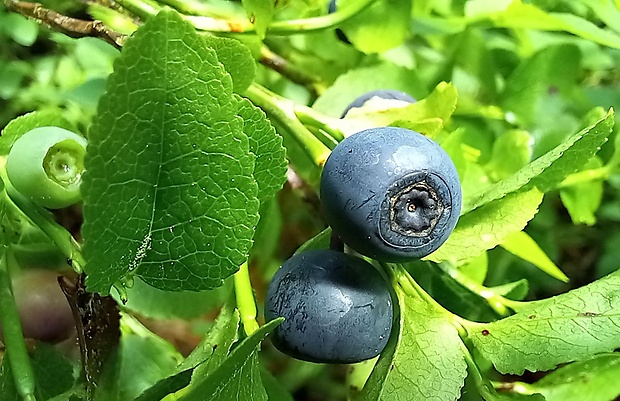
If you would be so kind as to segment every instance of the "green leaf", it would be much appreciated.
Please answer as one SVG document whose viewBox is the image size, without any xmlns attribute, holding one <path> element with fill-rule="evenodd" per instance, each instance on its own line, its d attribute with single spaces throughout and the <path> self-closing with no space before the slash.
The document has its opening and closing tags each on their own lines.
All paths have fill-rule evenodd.
<svg viewBox="0 0 620 401">
<path fill-rule="evenodd" d="M 524 304 L 516 315 L 488 324 L 478 324 L 468 327 L 470 337 L 475 347 L 502 373 L 521 374 L 526 370 L 532 371 L 549 370 L 555 368 L 558 364 L 587 359 L 596 353 L 607 352 L 620 347 L 620 273 L 616 272 L 586 286 L 549 299 Z"/>
<path fill-rule="evenodd" d="M 238 40 L 229 38 L 212 36 L 205 36 L 204 39 L 208 47 L 212 48 L 216 52 L 218 60 L 225 68 L 232 78 L 233 84 L 233 90 L 237 93 L 241 93 L 247 89 L 254 80 L 256 73 L 256 65 L 249 48 Z"/>
<path fill-rule="evenodd" d="M 267 29 L 273 18 L 275 11 L 275 5 L 277 3 L 273 0 L 242 0 L 242 4 L 250 21 L 254 24 L 257 34 L 260 38 L 264 38 Z"/>
<path fill-rule="evenodd" d="M 35 128 L 46 126 L 54 126 L 67 129 L 75 132 L 75 128 L 62 115 L 59 110 L 50 110 L 48 111 L 37 111 L 26 114 L 10 121 L 2 131 L 0 138 L 0 155 L 7 155 L 11 149 L 15 141 L 25 133 Z"/>
<path fill-rule="evenodd" d="M 399 349 L 403 332 L 405 314 L 401 311 L 404 305 L 404 293 L 397 287 L 395 287 L 393 296 L 395 307 L 394 313 L 395 315 L 391 332 L 390 337 L 386 346 L 380 355 L 373 369 L 364 386 L 360 392 L 351 394 L 353 401 L 377 401 L 381 399 L 384 387 L 392 370 L 392 366 L 395 360 L 397 351 Z"/>
<path fill-rule="evenodd" d="M 232 290 L 232 279 L 226 279 L 223 286 L 210 290 L 206 290 L 197 292 L 191 291 L 167 291 L 152 287 L 138 278 L 134 280 L 132 288 L 126 288 L 127 302 L 122 306 L 126 309 L 147 317 L 158 319 L 169 319 L 173 318 L 184 319 L 191 319 L 196 318 L 220 306 Z M 116 296 L 117 301 L 120 301 L 120 297 Z"/>
<path fill-rule="evenodd" d="M 293 397 L 275 377 L 267 370 L 264 368 L 260 370 L 261 374 L 261 378 L 266 390 L 267 396 L 269 401 L 294 401 Z"/>
<path fill-rule="evenodd" d="M 78 401 L 87 400 L 87 396 L 86 391 L 82 383 L 77 383 L 74 387 L 67 391 L 54 397 L 49 399 L 48 401 Z"/>
<path fill-rule="evenodd" d="M 477 283 L 482 285 L 486 278 L 488 270 L 488 252 L 484 252 L 470 260 L 465 264 L 457 268 L 473 281 Z"/>
<path fill-rule="evenodd" d="M 604 117 L 593 124 L 572 135 L 559 145 L 544 155 L 538 158 L 522 168 L 512 176 L 496 183 L 477 195 L 465 200 L 462 214 L 524 188 L 530 188 L 535 187 L 544 192 L 553 189 L 566 177 L 570 174 L 581 169 L 596 153 L 602 144 L 606 142 L 612 130 L 614 122 L 614 113 L 611 109 Z"/>
<path fill-rule="evenodd" d="M 378 109 L 372 101 L 367 102 L 363 107 L 353 109 L 348 112 L 346 118 L 341 121 L 343 128 L 359 120 L 364 121 L 364 128 L 388 126 L 389 125 L 407 128 L 424 134 L 429 137 L 434 138 L 445 124 L 456 108 L 457 96 L 456 88 L 451 83 L 441 82 L 430 95 L 423 100 L 401 107 Z"/>
<path fill-rule="evenodd" d="M 385 51 L 402 44 L 409 35 L 410 26 L 411 4 L 411 0 L 378 0 L 369 7 L 359 14 L 341 24 L 342 29 L 355 48 L 365 53 L 376 53 Z M 338 3 L 338 9 L 344 9 L 350 1 L 339 0 Z"/>
<path fill-rule="evenodd" d="M 189 385 L 194 369 L 193 367 L 182 371 L 171 376 L 169 376 L 159 381 L 152 386 L 143 391 L 134 401 L 160 401 L 166 396 L 175 392 L 176 392 Z"/>
<path fill-rule="evenodd" d="M 248 137 L 251 152 L 256 156 L 254 172 L 253 173 L 255 179 L 258 184 L 258 197 L 262 203 L 272 198 L 282 187 L 286 179 L 287 163 L 286 156 L 286 152 L 282 144 L 282 137 L 275 130 L 262 110 L 254 106 L 248 99 L 242 98 L 238 98 L 240 103 L 238 114 L 244 119 L 244 132 Z"/>
<path fill-rule="evenodd" d="M 464 15 L 469 18 L 470 18 L 482 15 L 487 15 L 495 13 L 504 11 L 510 4 L 514 0 L 469 0 L 464 7 Z"/>
<path fill-rule="evenodd" d="M 493 146 L 491 160 L 484 166 L 489 175 L 495 182 L 509 177 L 527 164 L 531 159 L 532 154 L 531 147 L 532 138 L 527 131 L 513 130 L 505 133 L 495 140 Z"/>
<path fill-rule="evenodd" d="M 0 367 L 0 401 L 21 401 L 21 398 L 15 386 L 14 378 L 11 369 L 8 358 L 3 358 Z"/>
<path fill-rule="evenodd" d="M 525 192 L 517 192 L 496 200 L 462 216 L 453 232 L 445 243 L 438 249 L 424 259 L 436 262 L 449 261 L 456 266 L 466 262 L 486 250 L 491 249 L 504 242 L 505 238 L 514 233 L 522 230 L 538 211 L 538 205 L 542 202 L 543 194 L 539 191 L 535 189 Z"/>
<path fill-rule="evenodd" d="M 529 282 L 525 279 L 521 279 L 514 282 L 508 283 L 501 285 L 487 288 L 492 292 L 499 295 L 503 296 L 509 299 L 516 300 L 523 300 L 527 296 L 529 289 Z"/>
<path fill-rule="evenodd" d="M 390 63 L 385 62 L 375 65 L 351 70 L 337 78 L 333 85 L 328 88 L 316 101 L 312 107 L 317 110 L 327 115 L 335 117 L 339 117 L 348 105 L 359 96 L 374 90 L 387 89 L 399 90 L 409 94 L 414 97 L 419 98 L 423 97 L 425 90 L 423 85 L 419 80 L 415 72 L 406 68 L 400 67 Z"/>
<path fill-rule="evenodd" d="M 573 363 L 560 368 L 527 387 L 528 389 L 543 394 L 547 401 L 586 400 L 615 400 L 620 394 L 620 383 L 617 379 L 620 374 L 620 353 L 601 354 L 589 360 Z"/>
<path fill-rule="evenodd" d="M 282 319 L 278 319 L 265 324 L 251 336 L 242 341 L 219 366 L 198 383 L 184 396 L 179 400 L 184 401 L 199 401 L 208 400 L 213 401 L 242 400 L 267 401 L 267 396 L 261 380 L 258 362 L 257 346 L 272 330 L 279 325 Z"/>
<path fill-rule="evenodd" d="M 236 116 L 238 103 L 234 97 L 231 79 L 217 59 L 215 52 L 203 46 L 202 38 L 173 11 L 163 11 L 143 25 L 127 42 L 108 81 L 107 92 L 100 101 L 97 114 L 90 131 L 83 186 L 84 200 L 84 250 L 88 289 L 106 294 L 115 282 L 135 274 L 151 285 L 164 290 L 204 290 L 220 286 L 225 278 L 234 273 L 247 257 L 258 216 L 258 187 L 253 177 L 254 157 L 250 152 L 248 138 L 242 131 L 242 119 Z"/>
<path fill-rule="evenodd" d="M 36 387 L 38 399 L 46 399 L 51 398 L 68 390 L 72 387 L 75 381 L 73 372 L 75 368 L 74 364 L 52 345 L 43 343 L 38 343 L 32 357 L 32 365 L 36 380 Z"/>
<path fill-rule="evenodd" d="M 255 263 L 259 266 L 264 266 L 268 264 L 273 260 L 275 253 L 279 248 L 281 235 L 282 231 L 283 219 L 278 200 L 274 197 L 261 205 L 259 222 L 256 228 L 254 239 L 254 243 L 250 252 L 251 265 Z"/>
<path fill-rule="evenodd" d="M 443 68 L 439 70 L 447 75 L 437 75 L 437 81 L 444 80 L 451 80 L 458 77 L 458 67 L 462 67 L 466 71 L 473 75 L 479 81 L 471 92 L 481 90 L 480 97 L 490 96 L 495 98 L 497 90 L 497 79 L 496 62 L 493 56 L 484 30 L 474 29 L 468 29 L 456 37 L 452 44 L 452 51 L 448 54 L 447 65 Z"/>
<path fill-rule="evenodd" d="M 596 212 L 601 204 L 604 190 L 602 181 L 592 181 L 580 183 L 560 190 L 560 196 L 563 204 L 569 213 L 574 224 L 583 224 L 591 226 L 596 225 Z"/>
<path fill-rule="evenodd" d="M 237 334 L 239 328 L 240 316 L 237 309 L 230 311 L 228 307 L 224 307 L 214 325 L 209 332 L 200 343 L 184 361 L 180 366 L 196 366 L 196 373 L 197 381 L 199 382 L 210 373 L 214 370 L 226 359 L 233 344 L 238 339 Z"/>
<path fill-rule="evenodd" d="M 592 226 L 596 223 L 596 213 L 602 203 L 603 195 L 603 182 L 600 180 L 592 179 L 587 181 L 581 181 L 569 186 L 563 186 L 560 191 L 560 197 L 574 224 L 584 224 Z M 586 170 L 590 169 L 595 171 L 603 168 L 603 164 L 601 160 L 594 156 L 585 168 Z"/>
<path fill-rule="evenodd" d="M 67 391 L 73 386 L 75 379 L 73 374 L 74 370 L 74 365 L 53 346 L 45 343 L 37 343 L 34 351 L 30 358 L 36 383 L 35 392 L 38 400 L 46 400 L 56 396 Z M 4 357 L 0 366 L 0 401 L 22 401 L 18 393 L 14 383 L 14 376 L 12 374 L 8 358 Z"/>
<path fill-rule="evenodd" d="M 313 237 L 308 240 L 298 248 L 295 252 L 295 255 L 309 250 L 320 249 L 325 249 L 329 248 L 330 243 L 331 239 L 332 231 L 330 227 L 328 227 Z"/>
<path fill-rule="evenodd" d="M 147 335 L 124 333 L 116 357 L 105 366 L 101 381 L 95 391 L 94 401 L 123 400 L 132 400 L 163 379 L 173 374 L 178 363 L 182 360 L 181 356 L 171 344 L 152 334 Z"/>
<path fill-rule="evenodd" d="M 494 388 L 490 394 L 485 394 L 486 398 L 483 398 L 487 401 L 546 401 L 546 398 L 542 395 L 537 393 L 531 394 L 519 394 L 513 393 L 497 392 Z"/>
<path fill-rule="evenodd" d="M 3 17 L 3 23 L 6 24 L 6 33 L 8 33 L 13 40 L 23 46 L 31 46 L 36 41 L 39 31 L 39 27 L 36 22 L 16 13 L 11 13 Z"/>
<path fill-rule="evenodd" d="M 162 379 L 142 392 L 135 401 L 158 401 L 165 396 L 188 386 L 193 382 L 199 382 L 225 360 L 232 345 L 237 338 L 237 331 L 239 327 L 239 315 L 238 311 L 225 304 L 212 327 L 192 353 L 177 366 L 173 374 Z"/>
<path fill-rule="evenodd" d="M 381 373 L 372 373 L 360 396 L 360 400 L 368 401 L 383 400 L 387 401 L 422 400 L 454 401 L 458 398 L 467 373 L 467 368 L 462 351 L 463 345 L 456 329 L 447 318 L 445 312 L 440 311 L 416 296 L 407 296 L 400 294 L 402 332 L 399 343 L 394 350 L 390 349 L 386 352 L 394 353 L 392 357 L 382 355 L 375 369 Z"/>
<path fill-rule="evenodd" d="M 433 266 L 429 264 L 420 264 L 415 262 L 407 265 L 407 270 L 415 280 L 421 286 L 440 304 L 449 311 L 466 319 L 478 322 L 485 322 L 497 320 L 498 314 L 489 306 L 489 301 L 481 296 L 480 293 L 466 287 L 440 268 L 442 266 Z M 492 294 L 493 289 L 482 287 L 488 294 Z"/>
<path fill-rule="evenodd" d="M 564 282 L 569 282 L 568 278 L 559 268 L 527 233 L 520 231 L 511 234 L 505 238 L 501 245 L 505 249 L 515 255 L 533 264 L 544 272 L 555 278 Z"/>
<path fill-rule="evenodd" d="M 525 4 L 520 0 L 514 0 L 505 10 L 489 16 L 495 27 L 522 29 L 554 31 L 564 31 L 605 46 L 616 48 L 620 48 L 620 36 L 610 31 L 598 27 L 591 22 L 575 15 L 564 13 L 548 13 L 532 4 Z"/>
<path fill-rule="evenodd" d="M 580 3 L 587 5 L 596 15 L 599 19 L 605 23 L 608 27 L 612 29 L 618 33 L 620 33 L 620 10 L 617 6 L 613 1 L 587 0 L 580 0 Z"/>
<path fill-rule="evenodd" d="M 580 69 L 580 51 L 576 46 L 563 44 L 545 48 L 528 59 L 524 60 L 510 76 L 506 82 L 506 86 L 501 96 L 500 103 L 505 110 L 515 114 L 518 120 L 528 125 L 534 124 L 537 110 L 542 109 L 548 113 L 549 93 L 555 93 L 566 98 L 570 98 Z"/>
</svg>

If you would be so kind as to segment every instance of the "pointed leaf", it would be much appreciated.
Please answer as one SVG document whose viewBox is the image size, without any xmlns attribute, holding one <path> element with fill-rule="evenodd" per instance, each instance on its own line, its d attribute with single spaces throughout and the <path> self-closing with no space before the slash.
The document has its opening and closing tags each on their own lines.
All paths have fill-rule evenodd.
<svg viewBox="0 0 620 401">
<path fill-rule="evenodd" d="M 387 89 L 400 90 L 414 97 L 418 97 L 425 94 L 424 86 L 420 81 L 414 71 L 385 62 L 375 65 L 351 70 L 337 78 L 333 85 L 328 88 L 316 101 L 312 107 L 317 110 L 327 115 L 335 117 L 339 117 L 345 109 L 354 99 L 368 92 L 376 90 Z"/>
<path fill-rule="evenodd" d="M 267 401 L 267 395 L 262 384 L 258 362 L 257 347 L 264 337 L 279 325 L 282 319 L 278 319 L 267 323 L 251 336 L 242 341 L 240 345 L 233 349 L 226 360 L 200 382 L 193 386 L 191 391 L 181 398 L 181 401 L 201 401 L 205 400 L 216 401 L 239 400 Z"/>
<path fill-rule="evenodd" d="M 372 4 L 366 9 L 359 14 L 341 24 L 342 29 L 348 38 L 356 48 L 365 53 L 373 53 L 386 51 L 403 43 L 409 34 L 411 22 L 410 21 L 412 2 L 411 0 L 378 0 Z M 345 1 L 341 0 L 337 2 L 339 8 L 345 8 L 350 1 Z"/>
<path fill-rule="evenodd" d="M 491 249 L 503 242 L 509 235 L 522 230 L 538 211 L 538 205 L 542 202 L 543 194 L 539 191 L 535 189 L 525 192 L 518 192 L 496 200 L 461 217 L 455 229 L 445 243 L 437 250 L 425 258 L 434 262 L 449 261 L 456 265 L 464 263 L 486 250 Z"/>
<path fill-rule="evenodd" d="M 15 141 L 25 133 L 35 128 L 46 126 L 54 126 L 67 129 L 74 132 L 75 129 L 61 114 L 59 110 L 52 110 L 50 111 L 37 111 L 23 115 L 12 120 L 5 126 L 0 137 L 0 155 L 7 155 L 11 149 Z"/>
<path fill-rule="evenodd" d="M 273 18 L 275 11 L 275 7 L 276 1 L 272 0 L 242 0 L 242 4 L 250 20 L 254 25 L 258 36 L 262 38 L 264 37 L 267 29 Z"/>
<path fill-rule="evenodd" d="M 132 400 L 154 385 L 172 374 L 175 368 L 183 358 L 171 344 L 152 334 L 148 336 L 143 336 L 131 333 L 123 335 L 119 349 L 114 361 L 105 367 L 103 377 L 95 392 L 94 401 L 121 400 Z"/>
<path fill-rule="evenodd" d="M 375 370 L 361 393 L 358 400 L 371 401 L 381 400 L 388 401 L 423 400 L 457 401 L 467 373 L 467 368 L 462 351 L 462 343 L 457 331 L 444 314 L 418 297 L 400 295 L 401 301 L 405 302 L 401 307 L 401 316 L 402 332 L 399 344 L 393 349 L 391 348 L 383 352 L 394 353 L 393 356 L 381 357 Z"/>
<path fill-rule="evenodd" d="M 193 367 L 182 371 L 171 376 L 169 376 L 159 381 L 152 386 L 143 391 L 134 401 L 159 401 L 168 395 L 178 391 L 189 385 L 194 369 Z"/>
<path fill-rule="evenodd" d="M 97 116 L 90 130 L 83 187 L 84 199 L 84 252 L 89 290 L 107 294 L 111 285 L 129 275 L 136 274 L 149 284 L 164 290 L 203 290 L 220 286 L 225 278 L 231 275 L 246 258 L 258 217 L 257 185 L 253 178 L 254 156 L 250 153 L 247 136 L 242 132 L 242 120 L 236 116 L 238 103 L 233 96 L 231 79 L 219 62 L 214 51 L 205 47 L 192 26 L 185 22 L 173 11 L 163 11 L 143 25 L 127 42 L 108 81 L 107 92 L 100 101 Z"/>
<path fill-rule="evenodd" d="M 559 268 L 527 233 L 520 231 L 511 234 L 505 238 L 501 245 L 505 249 L 517 256 L 533 264 L 544 272 L 557 279 L 568 283 L 568 278 Z"/>
<path fill-rule="evenodd" d="M 580 362 L 576 362 L 560 368 L 527 387 L 544 395 L 547 401 L 584 400 L 615 400 L 620 394 L 620 383 L 617 379 L 620 374 L 620 353 L 610 353 L 596 356 L 595 358 Z"/>
<path fill-rule="evenodd" d="M 456 108 L 457 96 L 456 88 L 451 83 L 441 82 L 429 96 L 417 102 L 400 107 L 377 109 L 371 101 L 367 102 L 363 107 L 351 109 L 347 114 L 347 118 L 342 121 L 343 127 L 357 122 L 353 120 L 365 121 L 364 127 L 380 127 L 390 125 L 404 127 L 424 134 L 432 138 L 436 136 L 452 114 Z"/>
<path fill-rule="evenodd" d="M 608 30 L 600 28 L 593 23 L 578 16 L 566 13 L 548 13 L 532 4 L 525 4 L 520 0 L 514 0 L 506 10 L 490 16 L 492 21 L 496 27 L 539 30 L 556 31 L 565 31 L 588 40 L 607 46 L 614 48 L 620 48 L 620 36 Z"/>
<path fill-rule="evenodd" d="M 535 187 L 544 192 L 555 188 L 565 177 L 581 169 L 596 153 L 604 142 L 605 143 L 612 130 L 614 122 L 614 113 L 611 109 L 603 118 L 579 132 L 574 134 L 552 150 L 522 168 L 516 173 L 510 177 L 494 184 L 476 196 L 465 200 L 462 213 L 466 213 L 471 210 L 523 188 L 530 188 Z"/>
<path fill-rule="evenodd" d="M 620 347 L 620 272 L 615 272 L 589 285 L 549 299 L 527 303 L 519 308 L 519 313 L 496 322 L 470 327 L 470 336 L 475 347 L 502 373 L 521 374 L 526 370 L 532 371 L 549 370 L 562 363 L 584 360 L 597 353 L 608 352 Z"/>
</svg>

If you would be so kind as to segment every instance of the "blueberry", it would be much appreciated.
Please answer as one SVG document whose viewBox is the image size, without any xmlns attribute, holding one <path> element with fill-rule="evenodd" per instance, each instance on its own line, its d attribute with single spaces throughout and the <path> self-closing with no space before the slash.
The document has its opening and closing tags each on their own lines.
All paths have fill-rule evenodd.
<svg viewBox="0 0 620 401">
<path fill-rule="evenodd" d="M 331 250 L 312 250 L 297 254 L 284 263 L 274 276 L 269 286 L 265 308 L 265 316 L 268 321 L 282 316 L 286 320 L 272 333 L 271 340 L 279 350 L 297 359 L 320 363 L 354 363 L 378 356 L 385 347 L 390 335 L 393 315 L 392 302 L 388 285 L 374 267 L 361 258 Z"/>
<path fill-rule="evenodd" d="M 366 102 L 375 97 L 388 100 L 399 100 L 404 102 L 413 103 L 417 100 L 404 92 L 388 89 L 383 89 L 381 90 L 377 90 L 366 93 L 358 97 L 353 102 L 349 104 L 340 117 L 344 117 L 351 109 L 356 108 L 362 107 Z"/>
<path fill-rule="evenodd" d="M 322 207 L 326 221 L 347 245 L 359 253 L 381 261 L 392 262 L 403 262 L 423 257 L 431 253 L 444 243 L 456 225 L 461 208 L 462 195 L 456 168 L 446 152 L 436 143 L 423 135 L 403 128 L 391 127 L 382 127 L 364 130 L 348 137 L 336 146 L 327 160 L 322 175 L 320 189 Z"/>
</svg>

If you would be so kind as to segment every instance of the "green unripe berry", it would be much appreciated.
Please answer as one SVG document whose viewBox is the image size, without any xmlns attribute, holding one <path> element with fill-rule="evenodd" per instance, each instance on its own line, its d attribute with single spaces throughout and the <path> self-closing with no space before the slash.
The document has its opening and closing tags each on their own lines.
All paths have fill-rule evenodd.
<svg viewBox="0 0 620 401">
<path fill-rule="evenodd" d="M 76 203 L 81 200 L 80 188 L 81 178 L 84 168 L 83 164 L 87 142 L 85 138 L 75 133 L 59 127 L 39 127 L 25 133 L 14 143 L 8 155 L 6 167 L 8 176 L 11 183 L 18 191 L 35 203 L 46 208 L 55 209 L 66 207 Z"/>
</svg>

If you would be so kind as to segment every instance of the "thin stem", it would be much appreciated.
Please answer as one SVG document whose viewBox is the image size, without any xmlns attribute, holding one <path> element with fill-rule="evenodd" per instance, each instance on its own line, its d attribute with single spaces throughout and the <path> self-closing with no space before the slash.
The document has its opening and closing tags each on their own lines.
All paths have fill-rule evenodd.
<svg viewBox="0 0 620 401">
<path fill-rule="evenodd" d="M 14 270 L 13 265 L 17 263 L 13 255 L 8 246 L 3 244 L 1 247 L 2 254 L 0 257 L 0 320 L 2 323 L 4 341 L 6 348 L 6 356 L 9 362 L 16 387 L 18 392 L 24 401 L 36 401 L 34 394 L 35 388 L 35 379 L 23 334 L 19 315 L 13 294 L 9 271 Z"/>
<path fill-rule="evenodd" d="M 252 286 L 250 279 L 248 262 L 244 262 L 239 269 L 234 275 L 234 281 L 236 301 L 240 316 L 246 335 L 249 336 L 259 329 L 259 326 L 256 319 L 257 315 L 257 309 Z"/>
<path fill-rule="evenodd" d="M 322 167 L 330 153 L 330 149 L 327 147 L 308 130 L 298 119 L 294 112 L 295 103 L 270 92 L 257 84 L 252 84 L 248 89 L 245 94 L 254 104 L 262 109 L 272 118 L 285 128 L 302 147 L 316 166 Z"/>
<path fill-rule="evenodd" d="M 339 25 L 343 22 L 356 16 L 374 3 L 377 0 L 359 0 L 356 3 L 330 14 L 317 17 L 284 21 L 278 21 L 274 22 L 267 27 L 267 34 L 282 35 L 290 35 L 318 31 L 335 27 Z M 248 20 L 232 21 L 220 20 L 213 18 L 196 16 L 188 16 L 187 19 L 195 25 L 196 29 L 213 32 L 229 32 L 246 34 L 249 33 L 255 33 L 255 26 Z M 121 0 L 119 3 L 124 2 L 128 0 Z"/>
<path fill-rule="evenodd" d="M 522 382 L 514 381 L 516 382 L 502 382 L 490 381 L 494 388 L 502 392 L 517 393 L 517 394 L 530 395 L 537 393 L 530 384 Z"/>
<path fill-rule="evenodd" d="M 56 244 L 61 251 L 69 260 L 73 268 L 78 274 L 82 273 L 85 262 L 81 253 L 81 247 L 69 232 L 55 221 L 51 213 L 41 207 L 34 204 L 13 187 L 8 178 L 5 167 L 5 159 L 0 159 L 0 177 L 4 183 L 7 196 L 15 205 L 33 224 L 37 226 Z"/>
<path fill-rule="evenodd" d="M 505 317 L 512 315 L 514 310 L 518 310 L 522 303 L 517 301 L 510 300 L 475 282 L 450 264 L 446 262 L 443 262 L 438 264 L 442 271 L 462 286 L 486 300 L 489 306 L 500 316 Z"/>
<path fill-rule="evenodd" d="M 323 131 L 316 127 L 312 126 L 306 126 L 307 129 L 318 139 L 327 147 L 331 150 L 332 150 L 337 146 L 338 142 L 336 141 L 330 136 Z"/>
<path fill-rule="evenodd" d="M 319 76 L 315 75 L 304 70 L 291 63 L 286 59 L 271 50 L 266 46 L 262 46 L 260 52 L 260 57 L 259 62 L 265 66 L 277 72 L 287 79 L 304 86 L 317 96 L 324 91 L 324 86 L 320 84 L 321 80 Z"/>
<path fill-rule="evenodd" d="M 116 3 L 127 10 L 131 13 L 140 17 L 145 22 L 149 17 L 154 16 L 163 8 L 158 4 L 149 0 L 116 0 Z"/>
<path fill-rule="evenodd" d="M 407 295 L 417 297 L 423 300 L 437 310 L 448 317 L 451 322 L 456 328 L 462 338 L 466 338 L 467 336 L 466 325 L 470 323 L 470 322 L 451 312 L 446 309 L 424 290 L 413 278 L 401 264 L 387 263 L 381 265 L 387 270 L 390 271 Z"/>
<path fill-rule="evenodd" d="M 345 138 L 344 134 L 340 129 L 334 128 L 330 122 L 337 121 L 339 120 L 324 115 L 306 106 L 300 105 L 295 105 L 295 113 L 297 117 L 303 124 L 315 126 L 328 134 L 334 141 L 339 142 Z"/>
<path fill-rule="evenodd" d="M 401 284 L 406 281 L 426 302 L 447 313 L 452 314 L 444 308 L 417 283 L 411 276 L 403 266 L 402 264 L 395 264 L 396 268 L 397 275 Z"/>
<path fill-rule="evenodd" d="M 359 0 L 354 4 L 327 15 L 309 18 L 274 22 L 267 27 L 267 34 L 284 35 L 290 35 L 316 31 L 332 28 L 351 18 L 359 14 L 377 0 Z M 204 31 L 214 32 L 248 34 L 252 34 L 256 33 L 254 25 L 248 19 L 230 20 L 220 19 L 206 16 L 184 15 L 183 17 L 188 21 L 193 24 L 196 29 Z M 116 0 L 117 3 L 143 19 L 156 14 L 159 11 L 160 7 L 148 0 Z"/>
<path fill-rule="evenodd" d="M 43 7 L 41 4 L 14 0 L 5 0 L 6 8 L 10 11 L 16 12 L 45 24 L 54 29 L 73 37 L 98 37 L 120 49 L 127 37 L 106 27 L 100 20 L 89 21 L 72 18 Z M 268 26 L 267 33 L 277 35 L 290 35 L 317 31 L 332 28 L 357 15 L 377 0 L 359 0 L 357 3 L 327 15 L 309 18 L 274 22 Z M 182 15 L 188 21 L 193 24 L 196 29 L 211 32 L 250 34 L 256 34 L 254 25 L 248 19 L 232 20 L 220 19 L 206 16 Z M 116 0 L 115 4 L 118 4 L 143 20 L 157 14 L 162 8 L 159 4 L 150 0 Z M 168 0 L 178 5 L 183 3 L 173 0 Z"/>
<path fill-rule="evenodd" d="M 208 3 L 195 0 L 159 0 L 161 4 L 165 4 L 173 8 L 182 13 L 191 15 L 212 17 L 225 19 L 235 17 L 235 11 L 232 6 L 229 6 L 227 10 L 224 10 L 221 5 L 213 5 Z"/>
<path fill-rule="evenodd" d="M 138 26 L 132 18 L 116 10 L 94 2 L 88 3 L 87 9 L 88 13 L 94 18 L 101 21 L 105 25 L 119 34 L 129 35 L 138 29 Z M 127 39 L 125 38 L 123 42 Z"/>
</svg>

